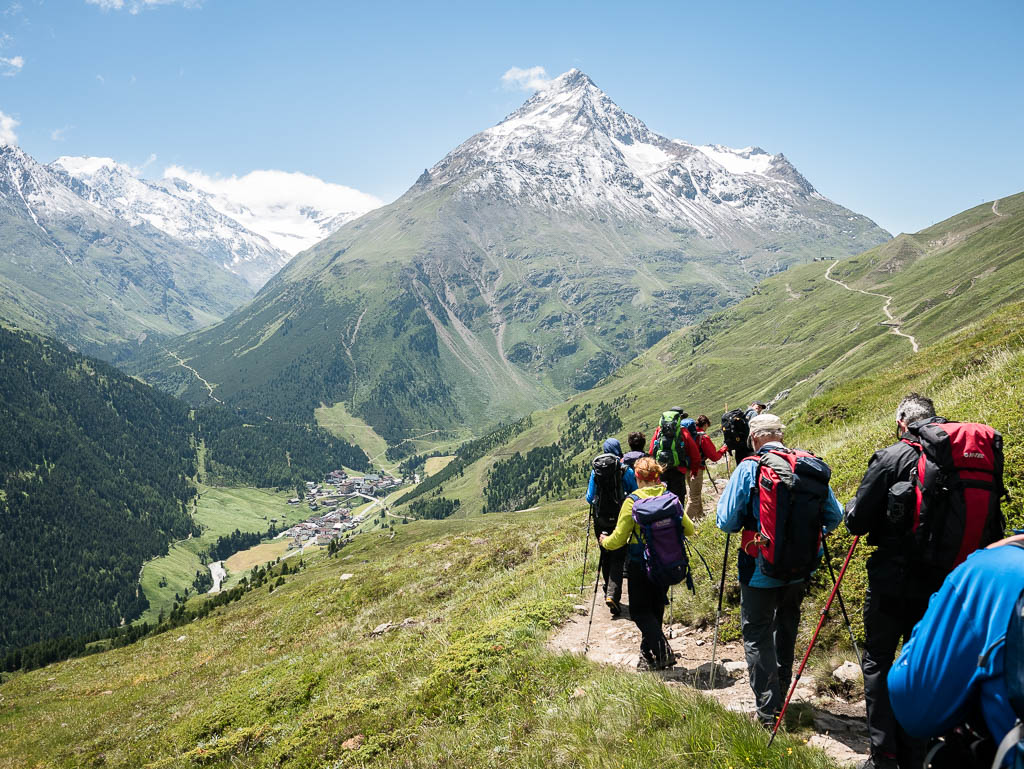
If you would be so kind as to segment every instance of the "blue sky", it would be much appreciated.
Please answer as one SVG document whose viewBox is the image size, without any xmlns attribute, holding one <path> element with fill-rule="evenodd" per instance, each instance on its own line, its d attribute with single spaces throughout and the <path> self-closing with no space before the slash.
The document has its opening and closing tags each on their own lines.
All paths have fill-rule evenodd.
<svg viewBox="0 0 1024 769">
<path fill-rule="evenodd" d="M 515 2 L 334 2 L 122 0 L 0 1 L 0 136 L 12 131 L 23 148 L 42 162 L 64 154 L 109 156 L 142 167 L 154 177 L 173 164 L 215 175 L 243 174 L 256 168 L 301 171 L 392 200 L 452 147 L 513 111 L 529 94 L 503 87 L 501 77 L 510 67 L 544 67 L 550 76 L 578 66 L 624 108 L 667 137 L 783 152 L 822 193 L 896 231 L 914 231 L 985 200 L 1024 191 L 1024 56 L 1020 56 L 1024 4 L 1016 2 L 731 2 Z"/>
</svg>

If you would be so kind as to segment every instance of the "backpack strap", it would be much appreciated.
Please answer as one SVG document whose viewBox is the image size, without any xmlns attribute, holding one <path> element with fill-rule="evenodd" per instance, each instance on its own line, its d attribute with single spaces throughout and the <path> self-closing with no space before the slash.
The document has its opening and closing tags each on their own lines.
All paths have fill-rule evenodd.
<svg viewBox="0 0 1024 769">
<path fill-rule="evenodd" d="M 1024 727 L 1019 719 L 1014 726 L 1004 737 L 999 744 L 991 769 L 999 769 L 1002 765 L 1007 755 L 1024 737 Z"/>
</svg>

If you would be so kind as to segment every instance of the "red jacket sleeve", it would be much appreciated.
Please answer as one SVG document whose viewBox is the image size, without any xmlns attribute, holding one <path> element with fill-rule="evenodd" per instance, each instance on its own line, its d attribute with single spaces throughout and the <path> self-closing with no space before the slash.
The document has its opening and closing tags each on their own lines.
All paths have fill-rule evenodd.
<svg viewBox="0 0 1024 769">
<path fill-rule="evenodd" d="M 700 448 L 702 455 L 707 459 L 713 462 L 719 461 L 726 452 L 726 448 L 724 445 L 720 451 L 716 449 L 712 440 L 705 433 L 701 433 L 700 436 L 701 443 Z"/>
<path fill-rule="evenodd" d="M 660 435 L 660 426 L 655 429 L 647 452 L 650 456 L 655 457 L 655 447 L 657 443 L 658 439 Z"/>
</svg>

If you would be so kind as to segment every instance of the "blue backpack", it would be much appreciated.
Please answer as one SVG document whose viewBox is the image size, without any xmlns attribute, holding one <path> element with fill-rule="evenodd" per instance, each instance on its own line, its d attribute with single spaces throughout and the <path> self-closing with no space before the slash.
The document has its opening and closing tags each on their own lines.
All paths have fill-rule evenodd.
<svg viewBox="0 0 1024 769">
<path fill-rule="evenodd" d="M 684 581 L 689 589 L 695 592 L 683 528 L 683 508 L 677 496 L 670 491 L 655 497 L 640 497 L 634 493 L 628 496 L 634 501 L 632 516 L 640 531 L 640 545 L 642 549 L 642 559 L 648 578 L 657 586 L 666 588 Z"/>
</svg>

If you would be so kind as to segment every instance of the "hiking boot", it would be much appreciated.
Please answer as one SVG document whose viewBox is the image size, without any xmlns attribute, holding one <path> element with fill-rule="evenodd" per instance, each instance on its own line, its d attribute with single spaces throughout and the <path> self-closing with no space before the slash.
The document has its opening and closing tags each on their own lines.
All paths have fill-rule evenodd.
<svg viewBox="0 0 1024 769">
<path fill-rule="evenodd" d="M 605 597 L 605 603 L 613 617 L 619 616 L 621 612 L 621 608 L 618 601 L 611 597 Z"/>
</svg>

